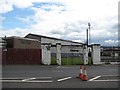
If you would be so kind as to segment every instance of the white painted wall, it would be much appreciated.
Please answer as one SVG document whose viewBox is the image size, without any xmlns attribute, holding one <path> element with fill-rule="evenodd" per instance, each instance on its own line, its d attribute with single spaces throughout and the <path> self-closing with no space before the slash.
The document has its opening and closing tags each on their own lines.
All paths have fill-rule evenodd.
<svg viewBox="0 0 120 90">
<path fill-rule="evenodd" d="M 47 46 L 49 45 L 41 45 L 42 51 L 42 64 L 49 65 L 51 64 L 51 51 L 47 49 Z"/>
<path fill-rule="evenodd" d="M 46 49 L 42 49 L 42 60 L 43 64 L 51 64 L 51 53 L 56 53 L 56 58 L 58 66 L 59 65 L 61 65 L 61 53 L 70 53 L 70 49 L 75 49 L 79 50 L 80 53 L 83 53 L 83 49 L 80 47 L 82 46 L 78 47 L 75 46 L 74 45 L 83 45 L 78 43 L 73 42 L 58 40 L 49 38 L 41 37 L 41 42 L 42 44 L 49 43 L 52 45 L 56 45 L 56 47 L 50 47 L 52 48 L 51 51 L 52 52 L 47 51 Z M 57 44 L 60 43 L 61 43 L 61 45 Z M 68 45 L 67 47 L 64 45 Z M 71 45 L 73 45 L 74 46 L 70 46 Z M 62 46 L 63 45 L 65 46 Z"/>
<path fill-rule="evenodd" d="M 61 52 L 64 53 L 71 53 L 70 49 L 71 50 L 78 50 L 79 53 L 83 53 L 83 47 L 81 46 L 75 47 L 77 46 L 72 45 L 74 46 L 69 46 L 65 45 L 67 46 L 62 46 L 62 48 Z"/>
<path fill-rule="evenodd" d="M 84 65 L 88 64 L 88 49 L 87 45 L 84 45 L 83 48 L 83 53 L 84 61 Z"/>
<path fill-rule="evenodd" d="M 56 49 L 57 47 L 56 51 L 57 49 L 57 55 L 56 53 L 57 57 L 57 64 L 60 65 L 61 65 L 61 45 L 59 44 L 58 43 Z"/>
<path fill-rule="evenodd" d="M 100 56 L 101 57 L 100 53 L 101 49 L 100 51 L 100 45 L 98 44 L 99 45 L 96 44 L 94 45 L 92 45 L 92 54 L 93 64 L 101 64 L 100 60 L 101 60 Z"/>
</svg>

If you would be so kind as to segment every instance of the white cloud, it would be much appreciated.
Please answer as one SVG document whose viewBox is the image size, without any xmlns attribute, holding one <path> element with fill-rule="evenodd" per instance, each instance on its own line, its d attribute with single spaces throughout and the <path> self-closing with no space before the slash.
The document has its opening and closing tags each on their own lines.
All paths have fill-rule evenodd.
<svg viewBox="0 0 120 90">
<path fill-rule="evenodd" d="M 118 36 L 118 32 L 114 32 L 114 33 L 104 29 L 102 30 L 91 30 L 91 34 L 90 32 L 92 38 L 105 38 L 108 37 L 106 38 L 113 37 L 117 37 Z"/>
<path fill-rule="evenodd" d="M 6 13 L 13 10 L 13 8 L 12 4 L 5 0 L 0 0 L 0 13 Z"/>
<path fill-rule="evenodd" d="M 0 13 L 5 13 L 9 12 L 13 10 L 13 5 L 19 8 L 27 8 L 33 6 L 33 3 L 40 2 L 56 2 L 60 0 L 53 0 L 55 1 L 51 0 L 0 0 Z"/>
<path fill-rule="evenodd" d="M 78 1 L 74 0 L 68 1 L 70 0 L 62 0 L 65 4 L 66 2 L 67 8 L 69 11 L 66 13 L 67 15 L 68 16 L 72 19 L 76 20 L 80 19 L 80 20 L 95 21 L 99 21 L 99 22 L 109 17 L 116 15 L 118 11 L 117 8 L 118 8 L 117 5 L 118 1 L 117 3 L 118 0 L 80 0 Z"/>
<path fill-rule="evenodd" d="M 6 37 L 13 36 L 18 36 L 23 37 L 28 34 L 28 29 L 14 28 L 16 29 L 4 30 L 0 30 L 1 33 L 0 34 L 1 38 L 3 36 L 8 36 Z"/>
<path fill-rule="evenodd" d="M 118 40 L 105 40 L 105 43 L 109 44 L 113 44 L 118 43 Z"/>
<path fill-rule="evenodd" d="M 60 7 L 54 5 L 50 7 L 48 6 L 44 6 L 46 7 L 53 8 L 55 9 L 50 9 L 52 10 L 48 12 L 42 9 L 42 11 L 40 8 L 36 9 L 36 13 L 35 15 L 38 21 L 38 23 L 42 21 L 40 20 L 45 20 L 49 22 L 51 22 L 51 21 L 55 23 L 60 22 L 65 23 L 65 22 L 69 23 L 74 22 L 79 20 L 82 21 L 86 21 L 90 22 L 88 21 L 96 22 L 100 25 L 98 26 L 101 27 L 106 28 L 107 24 L 116 22 L 117 18 L 114 22 L 114 20 L 109 20 L 109 23 L 107 19 L 113 17 L 115 13 L 115 16 L 117 16 L 117 1 L 119 0 L 116 0 L 116 3 L 115 0 L 103 0 L 105 1 L 101 0 L 99 1 L 95 0 L 91 0 L 93 1 L 87 0 L 83 1 L 79 0 L 78 2 L 75 2 L 75 0 L 67 1 L 69 0 L 61 0 L 68 6 L 63 7 L 63 6 L 61 7 L 66 9 L 67 10 L 61 13 L 60 15 L 59 11 L 60 13 Z M 106 13 L 107 15 L 104 14 Z M 98 8 L 100 9 L 97 9 Z"/>
<path fill-rule="evenodd" d="M 26 8 L 31 7 L 28 9 L 31 9 L 35 11 L 35 15 L 32 17 L 36 23 L 31 25 L 26 31 L 22 29 L 22 30 L 18 27 L 20 29 L 11 30 L 8 31 L 12 31 L 11 35 L 15 34 L 16 35 L 22 35 L 23 37 L 23 34 L 19 34 L 17 31 L 25 33 L 28 32 L 39 34 L 48 35 L 52 35 L 52 36 L 61 38 L 66 39 L 70 39 L 76 41 L 85 41 L 86 31 L 86 30 L 88 27 L 87 23 L 90 22 L 91 24 L 91 37 L 94 38 L 102 38 L 104 39 L 106 37 L 116 37 L 117 35 L 117 30 L 110 29 L 114 26 L 112 25 L 114 25 L 118 23 L 117 21 L 118 9 L 118 5 L 117 5 L 119 0 L 69 0 L 71 1 L 67 0 L 3 0 L 1 1 L 5 1 L 1 3 L 5 9 L 3 13 L 7 13 L 9 11 L 13 10 L 13 5 L 14 5 L 19 8 Z M 33 7 L 33 3 L 35 3 L 36 2 L 60 2 L 64 5 L 58 5 L 54 4 L 50 5 L 48 4 L 38 7 Z M 30 21 L 30 18 L 17 18 L 25 23 Z M 7 31 L 1 31 L 5 34 L 7 34 Z M 107 39 L 106 43 L 110 42 L 114 42 L 112 41 L 108 41 Z M 51 9 L 49 11 L 45 10 L 47 9 Z M 6 1 L 7 3 L 4 2 Z M 1 9 L 0 11 L 1 13 Z"/>
</svg>

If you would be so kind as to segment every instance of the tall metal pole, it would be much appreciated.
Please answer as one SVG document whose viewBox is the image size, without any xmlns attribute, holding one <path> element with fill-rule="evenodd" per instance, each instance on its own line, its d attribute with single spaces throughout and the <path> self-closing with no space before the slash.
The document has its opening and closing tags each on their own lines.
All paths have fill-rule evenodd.
<svg viewBox="0 0 120 90">
<path fill-rule="evenodd" d="M 88 28 L 86 31 L 87 38 L 85 39 L 87 39 L 86 42 L 87 46 L 88 44 Z"/>
<path fill-rule="evenodd" d="M 88 22 L 89 30 L 89 44 L 91 44 L 90 39 L 90 28 L 91 24 L 89 23 Z"/>
</svg>

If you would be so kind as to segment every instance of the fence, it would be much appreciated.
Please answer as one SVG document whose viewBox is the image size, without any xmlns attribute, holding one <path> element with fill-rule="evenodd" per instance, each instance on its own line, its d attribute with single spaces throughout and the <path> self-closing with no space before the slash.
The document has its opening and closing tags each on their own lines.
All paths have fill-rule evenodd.
<svg viewBox="0 0 120 90">
<path fill-rule="evenodd" d="M 52 46 L 51 49 L 51 64 L 53 65 L 57 65 L 56 58 L 56 46 Z"/>
<path fill-rule="evenodd" d="M 77 46 L 73 45 L 62 45 L 61 50 L 61 64 L 64 65 L 76 65 L 83 64 L 83 48 L 79 46 L 75 45 Z M 57 64 L 56 59 L 56 47 L 52 47 L 51 50 L 51 64 Z"/>
<path fill-rule="evenodd" d="M 41 64 L 41 49 L 7 49 L 7 51 L 3 51 L 2 56 L 2 63 L 3 65 L 10 64 Z"/>
<path fill-rule="evenodd" d="M 120 62 L 120 56 L 101 56 L 101 61 L 104 62 Z"/>
<path fill-rule="evenodd" d="M 62 60 L 61 61 L 63 62 L 60 62 L 64 65 L 76 65 L 83 64 L 83 54 L 79 53 L 72 52 L 70 53 L 62 53 L 61 57 L 62 55 Z"/>
</svg>

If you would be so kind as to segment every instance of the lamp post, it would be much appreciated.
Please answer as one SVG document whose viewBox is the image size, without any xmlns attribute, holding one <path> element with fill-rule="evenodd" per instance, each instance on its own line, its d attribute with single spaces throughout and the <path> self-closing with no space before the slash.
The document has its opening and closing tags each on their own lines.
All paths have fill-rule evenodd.
<svg viewBox="0 0 120 90">
<path fill-rule="evenodd" d="M 91 25 L 92 24 L 88 23 L 89 29 L 89 40 L 88 44 L 91 44 L 90 39 L 90 27 Z"/>
<path fill-rule="evenodd" d="M 89 44 L 88 41 L 88 28 L 86 31 L 87 37 L 86 45 L 87 44 L 88 45 Z"/>
</svg>

